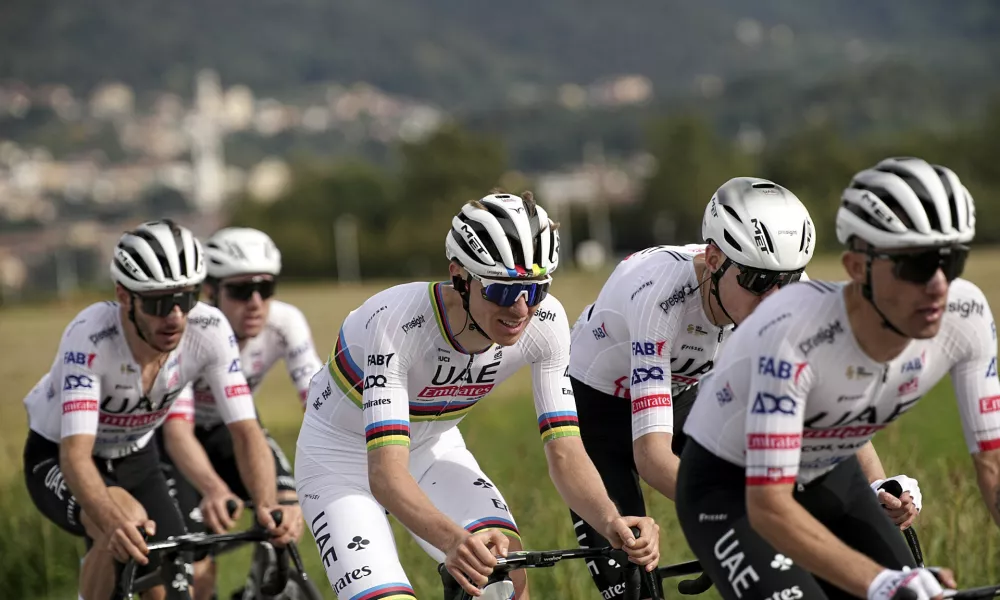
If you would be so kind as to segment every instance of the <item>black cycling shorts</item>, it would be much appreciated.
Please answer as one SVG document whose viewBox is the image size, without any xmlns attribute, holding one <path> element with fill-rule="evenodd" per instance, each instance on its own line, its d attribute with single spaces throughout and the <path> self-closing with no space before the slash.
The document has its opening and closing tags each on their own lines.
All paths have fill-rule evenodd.
<svg viewBox="0 0 1000 600">
<path fill-rule="evenodd" d="M 631 408 L 629 400 L 598 391 L 570 376 L 576 403 L 582 441 L 589 456 L 600 474 L 609 495 L 622 515 L 645 516 L 646 511 L 638 473 L 633 457 Z M 588 561 L 588 570 L 604 599 L 623 597 L 625 587 L 625 575 L 623 566 L 604 559 L 597 561 Z M 611 544 L 598 532 L 575 513 L 570 510 L 575 532 L 582 547 L 607 547 Z M 674 400 L 675 431 L 680 431 L 693 403 L 696 390 L 692 393 L 686 391 Z M 650 597 L 650 593 L 643 581 L 642 597 Z M 674 448 L 678 448 L 675 437 Z"/>
<path fill-rule="evenodd" d="M 165 477 L 158 467 L 159 455 L 155 444 L 151 442 L 141 449 L 122 458 L 112 459 L 94 458 L 94 462 L 106 485 L 120 487 L 133 496 L 145 509 L 150 520 L 156 522 L 156 534 L 150 539 L 161 540 L 186 533 L 184 522 L 176 504 L 172 501 Z M 88 549 L 92 543 L 80 519 L 81 508 L 66 485 L 59 462 L 59 445 L 30 430 L 23 452 L 23 461 L 25 481 L 32 501 L 44 516 L 69 533 L 86 538 Z M 155 557 L 141 573 L 156 568 Z"/>
<path fill-rule="evenodd" d="M 221 424 L 211 428 L 194 427 L 196 436 L 203 446 L 215 471 L 223 480 L 232 492 L 244 500 L 251 500 L 250 496 L 241 478 L 236 461 L 232 437 L 227 426 Z M 199 507 L 202 498 L 195 488 L 179 473 L 164 449 L 161 453 L 161 468 L 165 474 L 173 496 L 179 505 L 189 531 L 202 533 L 205 529 Z M 264 429 L 264 434 L 274 457 L 277 480 L 277 490 L 295 492 L 295 484 L 290 463 L 275 440 Z M 158 443 L 162 445 L 162 432 L 157 430 Z"/>
<path fill-rule="evenodd" d="M 775 599 L 782 600 L 852 598 L 850 594 L 811 574 L 777 551 L 751 528 L 746 512 L 745 469 L 717 457 L 693 440 L 688 440 L 682 455 L 678 479 L 676 505 L 679 521 L 688 543 L 724 599 L 729 600 Z M 847 545 L 887 568 L 900 569 L 904 566 L 914 567 L 915 563 L 898 528 L 893 524 L 877 500 L 862 472 L 856 457 L 852 456 L 825 475 L 804 486 L 796 484 L 794 498 L 811 514 Z"/>
</svg>

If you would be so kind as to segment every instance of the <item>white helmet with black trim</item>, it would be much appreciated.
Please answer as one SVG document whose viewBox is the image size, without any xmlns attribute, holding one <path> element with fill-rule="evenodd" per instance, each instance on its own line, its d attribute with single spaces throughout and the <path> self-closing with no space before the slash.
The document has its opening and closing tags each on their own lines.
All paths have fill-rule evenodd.
<svg viewBox="0 0 1000 600">
<path fill-rule="evenodd" d="M 752 268 L 774 271 L 796 271 L 804 268 L 812 257 L 815 246 L 815 229 L 807 209 L 791 191 L 768 180 L 750 177 L 738 177 L 729 180 L 716 191 L 706 209 L 702 226 L 703 240 L 713 242 L 733 262 Z"/>
<path fill-rule="evenodd" d="M 167 219 L 143 223 L 135 229 L 123 234 L 115 249 L 110 268 L 112 278 L 128 290 L 135 292 L 144 292 L 169 290 L 202 284 L 206 276 L 206 270 L 202 247 L 190 230 Z"/>
<path fill-rule="evenodd" d="M 495 279 L 537 278 L 552 274 L 559 264 L 559 237 L 554 224 L 548 217 L 545 210 L 533 202 L 530 192 L 525 192 L 525 198 L 513 194 L 497 193 L 466 204 L 452 220 L 452 227 L 446 238 L 446 254 L 448 258 L 456 260 L 472 274 L 479 277 Z"/>
<path fill-rule="evenodd" d="M 266 233 L 253 228 L 229 227 L 217 231 L 206 241 L 205 248 L 208 276 L 214 279 L 221 279 L 240 275 L 263 274 L 278 276 L 281 270 L 281 254 L 274 242 Z"/>
<path fill-rule="evenodd" d="M 975 233 L 975 209 L 972 197 L 956 175 L 950 169 L 937 165 L 932 165 L 919 158 L 886 158 L 873 167 L 857 173 L 843 193 L 841 206 L 837 213 L 836 226 L 838 241 L 847 245 L 854 236 L 881 249 L 943 246 L 971 242 Z"/>
</svg>

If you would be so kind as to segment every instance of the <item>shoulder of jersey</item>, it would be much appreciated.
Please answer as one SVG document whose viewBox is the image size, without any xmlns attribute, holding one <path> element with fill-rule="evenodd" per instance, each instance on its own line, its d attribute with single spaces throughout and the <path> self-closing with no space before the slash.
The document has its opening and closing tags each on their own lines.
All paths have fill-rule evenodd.
<svg viewBox="0 0 1000 600">
<path fill-rule="evenodd" d="M 566 312 L 561 302 L 553 294 L 548 294 L 545 298 L 534 310 L 534 315 L 532 320 L 532 324 L 542 325 L 554 323 L 558 321 L 560 317 L 565 318 Z"/>
<path fill-rule="evenodd" d="M 115 302 L 103 301 L 92 304 L 80 311 L 66 327 L 63 332 L 64 337 L 82 338 L 89 337 L 92 343 L 96 345 L 100 340 L 119 334 L 117 323 L 117 316 L 120 306 Z"/>
<path fill-rule="evenodd" d="M 201 337 L 212 337 L 224 335 L 230 335 L 226 331 L 231 329 L 228 325 L 227 319 L 220 309 L 200 301 L 192 309 L 188 315 L 186 331 Z"/>
<path fill-rule="evenodd" d="M 367 330 L 382 329 L 410 324 L 411 326 L 403 328 L 404 333 L 411 329 L 433 324 L 432 294 L 429 282 L 413 282 L 394 286 L 381 291 L 368 298 L 363 304 L 348 315 L 356 323 L 360 320 L 360 326 Z"/>
<path fill-rule="evenodd" d="M 301 310 L 297 307 L 288 303 L 277 300 L 272 300 L 270 307 L 266 326 L 274 329 L 282 334 L 305 319 L 304 315 Z"/>
<path fill-rule="evenodd" d="M 950 283 L 945 316 L 945 320 L 953 320 L 960 324 L 970 322 L 975 328 L 983 325 L 973 316 L 983 317 L 989 306 L 986 296 L 978 286 L 969 280 L 959 278 Z"/>
<path fill-rule="evenodd" d="M 811 280 L 806 282 L 799 282 L 785 287 L 763 301 L 736 331 L 746 331 L 749 336 L 751 331 L 757 338 L 769 334 L 794 339 L 807 332 L 827 323 L 826 313 L 831 313 L 839 299 L 844 283 L 818 280 Z"/>
</svg>

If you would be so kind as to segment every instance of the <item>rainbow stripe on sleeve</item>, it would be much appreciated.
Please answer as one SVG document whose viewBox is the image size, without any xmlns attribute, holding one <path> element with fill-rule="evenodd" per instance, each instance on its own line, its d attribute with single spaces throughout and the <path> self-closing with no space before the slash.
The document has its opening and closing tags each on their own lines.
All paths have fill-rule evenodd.
<svg viewBox="0 0 1000 600">
<path fill-rule="evenodd" d="M 539 429 L 543 443 L 562 437 L 573 436 L 580 436 L 578 417 L 576 411 L 560 411 L 541 414 L 538 418 Z"/>
<path fill-rule="evenodd" d="M 377 448 L 389 445 L 396 445 L 409 446 L 410 442 L 410 430 L 408 421 L 402 420 L 386 420 L 372 423 L 365 427 L 366 447 L 369 452 Z"/>
</svg>

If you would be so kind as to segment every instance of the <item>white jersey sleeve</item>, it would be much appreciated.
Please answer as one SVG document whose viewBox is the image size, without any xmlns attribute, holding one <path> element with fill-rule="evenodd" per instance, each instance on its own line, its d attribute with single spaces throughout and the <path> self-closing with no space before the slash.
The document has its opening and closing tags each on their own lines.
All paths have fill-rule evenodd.
<svg viewBox="0 0 1000 600">
<path fill-rule="evenodd" d="M 535 409 L 540 433 L 543 443 L 562 437 L 580 435 L 575 399 L 569 377 L 570 345 L 570 332 L 565 310 L 560 302 L 552 295 L 548 295 L 535 311 L 532 325 L 524 333 L 525 358 L 531 363 Z"/>
<path fill-rule="evenodd" d="M 997 374 L 997 349 L 995 321 L 986 298 L 979 288 L 967 280 L 957 279 L 952 284 L 948 310 L 966 315 L 960 319 L 962 335 L 955 335 L 955 343 L 961 347 L 954 349 L 958 354 L 957 361 L 950 371 L 966 441 L 970 453 L 976 453 L 1000 448 L 1000 381 Z"/>
<path fill-rule="evenodd" d="M 209 326 L 192 327 L 189 318 L 189 328 L 196 337 L 194 346 L 198 362 L 203 365 L 200 376 L 209 386 L 214 396 L 219 414 L 227 425 L 237 421 L 257 418 L 251 392 L 240 366 L 240 357 L 237 341 L 229 322 L 218 309 L 200 304 L 196 306 L 210 315 L 200 317 L 203 322 L 210 322 Z"/>
<path fill-rule="evenodd" d="M 308 322 L 303 314 L 298 308 L 286 304 L 283 317 L 283 331 L 285 346 L 284 362 L 289 376 L 297 390 L 301 401 L 304 405 L 312 376 L 323 367 L 323 363 L 320 359 L 315 348 Z"/>
<path fill-rule="evenodd" d="M 178 419 L 193 423 L 195 420 L 195 412 L 193 383 L 188 383 L 174 402 L 167 414 L 167 420 Z"/>
<path fill-rule="evenodd" d="M 661 300 L 650 298 L 643 302 L 628 303 L 626 314 L 631 344 L 630 359 L 630 390 L 632 417 L 632 437 L 633 441 L 647 434 L 656 432 L 673 433 L 673 414 L 671 392 L 671 344 L 677 337 L 684 311 L 681 305 L 690 291 L 685 270 L 676 269 L 674 263 L 666 263 L 649 275 L 650 280 L 660 282 L 657 289 L 675 290 Z"/>
<path fill-rule="evenodd" d="M 95 346 L 87 339 L 87 329 L 77 326 L 83 320 L 77 320 L 65 329 L 59 348 L 50 384 L 60 399 L 62 416 L 60 437 L 65 438 L 76 435 L 97 435 L 99 424 L 99 406 L 102 395 L 100 370 L 101 358 L 98 353 L 92 351 Z"/>
<path fill-rule="evenodd" d="M 370 451 L 389 445 L 411 446 L 408 376 L 411 361 L 431 349 L 421 344 L 419 333 L 433 321 L 426 286 L 411 286 L 396 297 L 394 306 L 383 305 L 381 296 L 373 297 L 352 313 L 373 315 L 366 321 L 348 319 L 341 329 L 331 360 L 330 371 L 340 388 L 349 394 L 362 411 L 366 449 Z"/>
<path fill-rule="evenodd" d="M 792 325 L 798 323 L 795 318 L 778 322 L 763 331 L 755 350 L 749 353 L 750 364 L 744 367 L 749 373 L 749 389 L 745 429 L 746 435 L 746 485 L 793 484 L 796 480 L 800 464 L 802 436 L 806 403 L 812 384 L 813 374 L 799 346 L 793 345 L 798 335 Z"/>
</svg>

